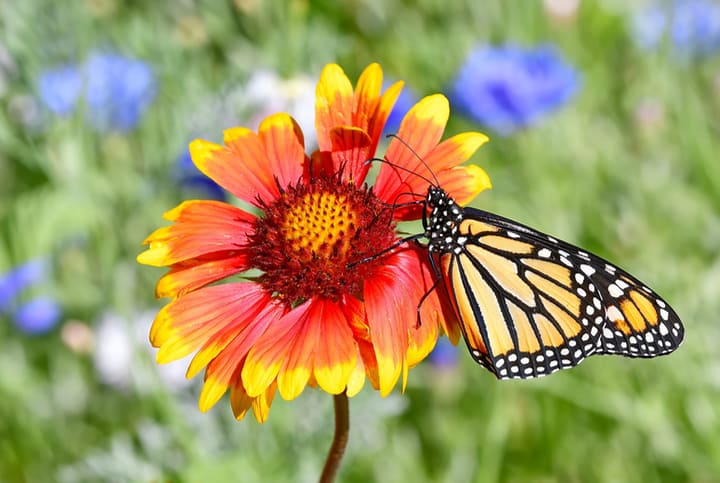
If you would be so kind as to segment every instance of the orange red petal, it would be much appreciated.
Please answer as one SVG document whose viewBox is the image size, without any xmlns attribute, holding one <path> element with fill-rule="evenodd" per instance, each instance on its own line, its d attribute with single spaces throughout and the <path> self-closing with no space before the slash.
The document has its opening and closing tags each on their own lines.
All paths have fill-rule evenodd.
<svg viewBox="0 0 720 483">
<path fill-rule="evenodd" d="M 304 321 L 311 302 L 307 301 L 303 304 L 294 308 L 273 324 L 253 346 L 249 352 L 247 360 L 242 371 L 242 379 L 245 389 L 250 397 L 256 397 L 263 393 L 277 377 L 286 360 L 291 349 L 298 337 L 304 333 L 305 326 Z M 303 373 L 296 373 L 295 377 L 305 377 L 305 384 L 311 371 L 306 366 Z M 282 387 L 281 396 L 296 391 L 278 384 Z M 296 360 L 300 359 L 296 352 L 295 356 Z M 296 379 L 288 382 L 295 382 Z"/>
<path fill-rule="evenodd" d="M 238 377 L 235 384 L 231 388 L 230 400 L 233 413 L 237 420 L 242 420 L 248 409 L 252 408 L 256 419 L 260 423 L 264 423 L 268 417 L 271 404 L 278 386 L 274 383 L 270 385 L 266 391 L 259 396 L 254 398 L 250 398 L 245 391 L 241 382 L 241 378 Z"/>
<path fill-rule="evenodd" d="M 224 147 L 204 140 L 196 140 L 190 143 L 191 158 L 198 169 L 218 184 L 242 200 L 260 207 L 262 202 L 269 203 L 279 196 L 279 185 L 283 188 L 298 181 L 302 173 L 305 160 L 303 137 L 295 121 L 285 113 L 270 116 L 261 123 L 258 134 L 246 128 L 238 127 L 229 129 L 224 132 Z"/>
<path fill-rule="evenodd" d="M 275 324 L 285 311 L 281 304 L 269 303 L 254 318 L 252 322 L 248 324 L 224 347 L 216 352 L 216 348 L 224 342 L 221 337 L 211 341 L 199 352 L 187 372 L 198 370 L 209 356 L 214 357 L 207 366 L 204 383 L 199 402 L 200 409 L 204 411 L 213 406 L 223 395 L 232 384 L 240 379 L 249 350 L 268 328 Z M 263 392 L 254 397 L 261 396 Z M 197 357 L 201 359 L 196 362 Z"/>
<path fill-rule="evenodd" d="M 284 189 L 289 185 L 294 185 L 302 175 L 305 158 L 303 134 L 296 122 L 289 116 L 285 114 L 278 114 L 268 117 L 260 123 L 258 134 L 265 151 L 274 183 Z"/>
<path fill-rule="evenodd" d="M 412 246 L 406 250 L 407 256 L 413 259 L 413 263 L 407 265 L 407 271 L 403 275 L 407 281 L 413 280 L 415 282 L 408 284 L 409 298 L 416 301 L 416 305 L 422 301 L 420 307 L 420 323 L 410 324 L 408 331 L 408 345 L 407 356 L 408 366 L 412 367 L 424 359 L 432 350 L 436 342 L 438 335 L 439 323 L 444 319 L 444 312 L 440 302 L 442 284 L 435 284 L 437 276 L 432 270 L 428 261 L 427 250 Z"/>
<path fill-rule="evenodd" d="M 373 156 L 384 126 L 402 87 L 402 83 L 396 83 L 381 95 L 382 85 L 382 70 L 378 64 L 370 64 L 359 77 L 357 87 L 353 93 L 352 85 L 342 69 L 337 64 L 329 64 L 322 72 L 318 83 L 316 105 L 316 124 L 320 154 L 324 158 L 323 165 L 327 175 L 342 171 L 344 178 L 360 185 L 365 179 L 369 166 L 366 161 Z M 337 144 L 333 142 L 333 129 L 357 128 L 366 134 L 366 138 L 361 137 L 349 138 L 343 142 L 343 150 L 336 150 Z M 359 143 L 353 146 L 347 143 L 353 139 Z"/>
<path fill-rule="evenodd" d="M 309 315 L 309 324 L 317 324 L 319 331 L 315 347 L 313 362 L 313 374 L 316 381 L 321 388 L 330 394 L 338 394 L 344 391 L 352 374 L 357 365 L 358 351 L 351 328 L 345 316 L 336 303 L 321 299 L 313 306 L 314 310 Z"/>
<path fill-rule="evenodd" d="M 331 152 L 332 148 L 330 133 L 332 129 L 342 126 L 352 126 L 353 88 L 349 80 L 340 66 L 336 64 L 328 64 L 321 73 L 316 90 L 316 101 L 315 105 L 316 115 L 316 126 L 319 151 L 324 152 Z"/>
<path fill-rule="evenodd" d="M 446 139 L 433 148 L 428 154 L 424 161 L 432 168 L 435 173 L 458 166 L 466 161 L 484 144 L 490 139 L 487 136 L 478 132 L 465 132 Z"/>
<path fill-rule="evenodd" d="M 159 349 L 157 356 L 158 362 L 164 363 L 179 359 L 193 352 L 210 341 L 222 336 L 236 334 L 249 324 L 253 323 L 255 316 L 271 303 L 269 295 L 257 284 L 249 282 L 240 282 L 213 286 L 189 294 L 172 301 L 162 308 L 154 320 L 150 333 L 150 343 Z"/>
<path fill-rule="evenodd" d="M 202 201 L 197 200 L 185 202 L 164 214 L 165 218 L 176 223 L 172 225 L 161 228 L 152 233 L 143 243 L 151 245 L 147 250 L 138 255 L 137 259 L 139 263 L 155 266 L 166 266 L 218 252 L 229 252 L 240 255 L 247 242 L 247 236 L 253 225 L 255 217 L 244 211 L 229 204 L 217 201 Z"/>
<path fill-rule="evenodd" d="M 359 393 L 363 388 L 366 376 L 366 372 L 362 357 L 358 357 L 355 366 L 350 375 L 348 379 L 346 391 L 347 397 L 353 397 Z"/>
<path fill-rule="evenodd" d="M 312 316 L 314 312 L 314 300 L 310 299 L 302 311 L 296 309 L 292 322 L 293 326 L 283 341 L 286 351 L 277 378 L 278 390 L 283 398 L 287 400 L 292 400 L 301 394 L 313 374 L 313 359 L 315 348 L 319 342 L 320 328 Z"/>
<path fill-rule="evenodd" d="M 320 298 L 310 300 L 295 308 L 270 327 L 257 342 L 249 353 L 242 374 L 243 384 L 249 397 L 255 397 L 263 392 L 276 378 L 278 389 L 283 398 L 290 400 L 298 396 L 311 381 L 329 393 L 338 394 L 345 390 L 357 365 L 358 351 L 352 332 L 344 313 L 337 303 Z M 358 385 L 360 381 L 355 380 L 353 384 Z"/>
<path fill-rule="evenodd" d="M 192 259 L 174 264 L 169 271 L 158 280 L 156 287 L 156 297 L 160 298 L 167 297 L 178 297 L 203 287 L 214 282 L 244 271 L 248 269 L 248 255 L 244 252 L 236 254 L 232 252 L 220 252 L 213 254 L 209 257 Z"/>
<path fill-rule="evenodd" d="M 463 205 L 471 201 L 482 191 L 492 187 L 490 179 L 486 172 L 477 165 L 469 165 L 465 166 L 459 166 L 452 169 L 444 170 L 437 174 L 441 185 L 451 197 L 453 197 L 458 204 Z"/>
<path fill-rule="evenodd" d="M 364 300 L 377 366 L 379 390 L 382 396 L 388 395 L 407 365 L 408 333 L 409 327 L 416 324 L 417 299 L 411 297 L 412 293 L 408 291 L 408 283 L 412 286 L 416 281 L 409 280 L 404 276 L 411 270 L 410 266 L 417 261 L 404 250 L 386 256 L 386 263 L 377 270 L 370 283 L 364 285 Z"/>
<path fill-rule="evenodd" d="M 245 357 L 255 341 L 263 334 L 269 325 L 283 314 L 284 310 L 276 303 L 269 303 L 265 300 L 260 299 L 253 306 L 253 301 L 249 300 L 243 309 L 243 313 L 237 315 L 235 320 L 229 320 L 223 330 L 218 331 L 207 340 L 196 354 L 188 367 L 187 374 L 188 378 L 194 377 L 198 372 L 216 358 L 220 351 L 224 353 L 222 359 L 231 357 L 238 361 Z"/>
</svg>

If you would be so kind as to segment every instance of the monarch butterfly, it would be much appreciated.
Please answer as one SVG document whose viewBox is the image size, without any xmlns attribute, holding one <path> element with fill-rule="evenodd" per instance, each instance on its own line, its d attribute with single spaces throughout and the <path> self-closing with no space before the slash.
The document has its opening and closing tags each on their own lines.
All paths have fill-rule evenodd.
<svg viewBox="0 0 720 483">
<path fill-rule="evenodd" d="M 423 205 L 423 233 L 408 237 L 397 244 L 426 238 L 430 263 L 437 277 L 435 284 L 419 303 L 441 283 L 445 284 L 466 344 L 473 359 L 500 379 L 524 379 L 544 376 L 559 370 L 573 367 L 592 354 L 617 354 L 625 356 L 649 358 L 673 352 L 683 340 L 684 329 L 676 312 L 657 294 L 630 274 L 600 257 L 514 221 L 482 210 L 459 206 L 443 189 L 427 164 L 417 156 L 431 174 L 433 181 L 416 172 L 410 172 L 428 181 L 429 186 L 425 199 L 409 203 Z M 375 159 L 393 167 L 405 170 L 386 159 Z"/>
<path fill-rule="evenodd" d="M 461 330 L 472 357 L 500 379 L 541 377 L 561 369 L 573 367 L 592 354 L 618 354 L 631 357 L 653 357 L 674 351 L 683 340 L 684 329 L 675 311 L 651 289 L 623 270 L 601 258 L 514 221 L 482 210 L 458 206 L 452 198 L 438 186 L 430 185 L 424 204 L 423 225 L 431 265 L 444 281 L 460 323 Z"/>
</svg>

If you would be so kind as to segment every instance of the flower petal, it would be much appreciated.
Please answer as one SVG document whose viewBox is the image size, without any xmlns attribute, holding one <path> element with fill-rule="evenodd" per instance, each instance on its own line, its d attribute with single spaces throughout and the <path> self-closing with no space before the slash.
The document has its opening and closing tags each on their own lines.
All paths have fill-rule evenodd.
<svg viewBox="0 0 720 483">
<path fill-rule="evenodd" d="M 354 96 L 354 101 L 352 121 L 352 126 L 363 130 L 367 135 L 370 141 L 368 147 L 360 146 L 352 152 L 352 157 L 344 157 L 339 153 L 332 153 L 336 158 L 336 162 L 344 162 L 349 164 L 351 178 L 356 184 L 360 184 L 364 181 L 370 166 L 366 161 L 374 155 L 385 124 L 402 87 L 402 82 L 396 83 L 381 96 L 383 74 L 380 65 L 376 63 L 372 63 L 362 72 L 358 80 Z"/>
<path fill-rule="evenodd" d="M 167 297 L 178 297 L 196 290 L 216 281 L 224 279 L 230 276 L 248 269 L 248 258 L 245 252 L 236 255 L 226 252 L 220 252 L 214 255 L 218 258 L 206 261 L 202 258 L 192 259 L 173 265 L 169 272 L 162 276 L 158 281 L 156 287 L 156 297 L 160 298 Z"/>
<path fill-rule="evenodd" d="M 353 397 L 359 393 L 362 389 L 364 385 L 365 379 L 365 369 L 362 358 L 359 357 L 353 370 L 348 380 L 347 385 L 347 397 Z"/>
<path fill-rule="evenodd" d="M 214 357 L 207 367 L 204 383 L 199 402 L 200 409 L 205 412 L 218 401 L 232 384 L 240 378 L 246 359 L 249 350 L 262 334 L 282 316 L 284 310 L 278 303 L 270 303 L 256 316 L 254 322 L 250 323 L 219 351 L 215 350 L 217 346 L 222 345 L 225 341 L 219 337 L 215 340 L 209 341 L 197 355 L 189 367 L 188 372 L 199 369 L 210 356 Z"/>
<path fill-rule="evenodd" d="M 443 171 L 438 174 L 441 185 L 450 196 L 453 197 L 458 204 L 463 205 L 471 201 L 481 192 L 492 187 L 490 179 L 486 172 L 477 165 L 466 165 Z"/>
<path fill-rule="evenodd" d="M 154 347 L 160 347 L 157 356 L 158 363 L 166 363 L 186 356 L 219 335 L 237 333 L 253 321 L 254 317 L 266 306 L 270 303 L 270 297 L 258 284 L 247 282 L 240 282 L 207 287 L 174 300 L 162 308 L 156 317 L 150 331 L 150 341 Z"/>
<path fill-rule="evenodd" d="M 258 397 L 276 379 L 282 368 L 285 374 L 282 383 L 278 378 L 278 386 L 283 397 L 288 400 L 290 395 L 297 393 L 298 387 L 306 384 L 312 369 L 308 364 L 309 355 L 305 352 L 312 349 L 312 345 L 305 345 L 308 327 L 306 321 L 311 299 L 303 304 L 293 309 L 271 325 L 265 333 L 259 338 L 250 351 L 242 372 L 242 380 L 249 397 Z M 292 364 L 287 363 L 296 343 L 301 344 L 301 349 L 294 351 Z M 288 370 L 295 370 L 294 374 L 287 374 Z"/>
<path fill-rule="evenodd" d="M 449 106 L 444 96 L 438 94 L 424 98 L 410 110 L 403 121 L 397 139 L 393 139 L 387 151 L 386 158 L 391 164 L 382 164 L 374 189 L 379 198 L 388 203 L 398 203 L 398 199 L 405 193 L 426 194 L 429 184 L 438 184 L 461 205 L 468 202 L 484 189 L 490 187 L 490 182 L 486 173 L 476 166 L 457 167 L 475 153 L 478 148 L 489 139 L 484 134 L 473 132 L 461 133 L 437 144 L 444 130 L 449 114 Z M 420 218 L 423 208 L 419 205 L 399 207 L 394 214 L 395 220 L 410 220 Z"/>
<path fill-rule="evenodd" d="M 416 302 L 410 299 L 407 287 L 415 282 L 404 277 L 413 261 L 403 250 L 387 256 L 386 264 L 379 268 L 373 276 L 371 281 L 367 281 L 364 286 L 364 298 L 368 322 L 377 363 L 379 387 L 382 397 L 389 394 L 407 363 L 406 356 L 408 345 L 408 330 L 410 325 L 415 325 Z"/>
<path fill-rule="evenodd" d="M 278 182 L 283 188 L 299 179 L 305 159 L 302 136 L 296 123 L 286 114 L 276 114 L 264 120 L 260 127 L 260 136 L 247 128 L 239 127 L 229 129 L 224 132 L 224 141 L 225 147 L 202 140 L 196 140 L 189 144 L 191 156 L 197 168 L 218 184 L 246 202 L 261 206 L 262 202 L 269 203 L 279 196 Z"/>
<path fill-rule="evenodd" d="M 373 156 L 388 117 L 402 87 L 402 83 L 396 83 L 381 95 L 382 83 L 382 70 L 379 65 L 374 63 L 369 65 L 361 74 L 354 95 L 351 83 L 340 67 L 333 64 L 324 69 L 318 85 L 316 107 L 316 124 L 318 132 L 319 150 L 323 159 L 322 165 L 328 175 L 342 171 L 344 178 L 360 185 L 365 179 L 370 166 L 365 162 Z M 368 142 L 362 137 L 349 137 L 342 142 L 343 150 L 336 150 L 338 143 L 334 141 L 332 132 L 338 128 L 354 128 L 365 132 Z M 351 145 L 350 141 L 357 141 L 356 145 Z"/>
<path fill-rule="evenodd" d="M 273 383 L 267 388 L 265 392 L 258 397 L 253 402 L 253 412 L 255 417 L 258 422 L 263 423 L 267 420 L 272 402 L 277 391 L 277 384 Z"/>
<path fill-rule="evenodd" d="M 416 306 L 422 301 L 420 308 L 420 321 L 410 325 L 408 329 L 408 342 L 407 358 L 408 366 L 412 367 L 421 361 L 432 351 L 438 336 L 438 323 L 444 320 L 448 311 L 452 315 L 452 307 L 449 311 L 441 306 L 439 297 L 441 285 L 435 286 L 436 275 L 430 266 L 426 249 L 418 247 L 410 246 L 405 253 L 413 262 L 405 266 L 403 276 L 409 281 L 415 282 L 407 284 L 410 300 L 415 302 Z"/>
<path fill-rule="evenodd" d="M 271 404 L 277 389 L 276 383 L 271 384 L 264 393 L 257 397 L 253 398 L 249 397 L 243 387 L 239 376 L 231 388 L 230 400 L 233 413 L 238 421 L 243 419 L 248 409 L 252 407 L 256 420 L 260 423 L 264 423 L 268 417 Z"/>
<path fill-rule="evenodd" d="M 333 128 L 341 126 L 352 126 L 353 92 L 352 84 L 340 66 L 336 64 L 327 64 L 321 73 L 316 92 L 316 127 L 318 139 L 318 147 L 321 152 L 329 152 L 333 149 L 330 134 Z"/>
<path fill-rule="evenodd" d="M 353 112 L 355 116 L 353 124 L 355 126 L 364 127 L 368 125 L 371 117 L 376 111 L 382 88 L 383 73 L 379 63 L 370 63 L 364 70 L 358 79 L 354 97 L 354 101 Z"/>
<path fill-rule="evenodd" d="M 487 136 L 478 132 L 465 132 L 447 139 L 432 149 L 425 159 L 426 163 L 436 174 L 444 170 L 453 168 L 465 162 L 484 144 L 490 139 Z"/>
<path fill-rule="evenodd" d="M 234 381 L 230 388 L 230 401 L 232 410 L 236 420 L 240 421 L 244 418 L 248 410 L 252 407 L 253 403 L 257 398 L 253 398 L 247 395 L 247 393 L 243 387 L 241 377 L 237 377 Z"/>
<path fill-rule="evenodd" d="M 189 148 L 193 162 L 199 170 L 220 186 L 246 202 L 260 206 L 259 200 L 270 201 L 278 195 L 276 188 L 272 183 L 272 174 L 268 167 L 269 162 L 266 157 L 262 146 L 256 134 L 248 128 L 237 127 L 224 131 L 225 143 L 229 147 L 225 147 L 200 139 L 196 139 L 190 143 Z"/>
<path fill-rule="evenodd" d="M 358 368 L 363 369 L 375 389 L 379 388 L 378 372 L 377 367 L 377 360 L 370 336 L 370 329 L 367 322 L 364 303 L 350 295 L 344 295 L 341 299 L 340 306 L 351 329 L 360 355 L 357 365 L 348 383 L 348 396 L 359 391 L 364 383 L 364 377 L 360 378 L 356 373 Z"/>
<path fill-rule="evenodd" d="M 164 218 L 177 222 L 173 225 L 161 228 L 152 233 L 143 243 L 151 246 L 145 251 L 138 255 L 137 262 L 154 266 L 168 266 L 175 263 L 217 252 L 228 252 L 228 256 L 241 254 L 247 242 L 247 236 L 254 224 L 255 216 L 229 204 L 217 201 L 186 201 L 164 214 Z"/>
<path fill-rule="evenodd" d="M 411 108 L 403 120 L 397 135 L 391 142 L 386 153 L 385 158 L 393 165 L 387 164 L 382 165 L 374 186 L 375 193 L 384 201 L 394 203 L 401 192 L 423 193 L 427 191 L 428 184 L 434 181 L 434 172 L 429 170 L 425 158 L 438 143 L 444 131 L 449 115 L 449 105 L 447 99 L 439 93 L 424 98 Z"/>
<path fill-rule="evenodd" d="M 354 182 L 356 184 L 361 184 L 371 164 L 365 162 L 368 158 L 370 150 L 371 139 L 365 131 L 359 128 L 343 126 L 334 128 L 330 131 L 330 136 L 332 143 L 332 159 L 337 160 L 333 162 L 333 172 L 340 170 L 345 175 L 344 178 Z"/>
<path fill-rule="evenodd" d="M 211 377 L 206 371 L 206 378 L 201 391 L 198 402 L 198 407 L 201 412 L 206 412 L 214 406 L 222 397 L 230 386 L 230 381 L 238 377 L 242 369 L 243 360 L 242 359 L 235 364 L 220 366 L 219 368 L 215 368 Z"/>
<path fill-rule="evenodd" d="M 382 69 L 378 63 L 369 64 L 358 79 L 355 95 L 355 103 L 353 115 L 353 126 L 359 127 L 367 132 L 371 140 L 370 153 L 374 153 L 388 118 L 404 84 L 402 81 L 396 82 L 392 85 L 381 95 L 383 76 Z M 360 158 L 360 162 L 366 161 Z"/>
<path fill-rule="evenodd" d="M 283 310 L 274 302 L 269 302 L 264 299 L 260 299 L 255 303 L 250 299 L 243 307 L 242 314 L 238 314 L 236 320 L 230 321 L 222 331 L 218 331 L 208 339 L 194 357 L 187 371 L 188 378 L 194 377 L 198 372 L 217 356 L 220 352 L 224 352 L 223 358 L 231 355 L 237 360 L 243 359 L 254 343 L 265 331 L 270 324 L 282 315 Z M 259 312 L 257 306 L 261 306 Z"/>
<path fill-rule="evenodd" d="M 358 350 L 353 338 L 353 333 L 344 314 L 335 303 L 325 300 L 318 300 L 313 306 L 312 310 L 309 314 L 309 323 L 318 325 L 319 335 L 313 359 L 313 374 L 319 386 L 328 393 L 338 394 L 344 391 L 353 372 L 357 365 Z"/>
<path fill-rule="evenodd" d="M 251 397 L 263 390 L 273 379 L 277 375 L 278 388 L 283 398 L 290 400 L 298 396 L 313 376 L 318 385 L 327 392 L 338 394 L 345 390 L 356 365 L 358 352 L 347 320 L 337 304 L 323 299 L 312 299 L 293 310 L 267 330 L 250 352 L 243 374 L 243 379 L 247 392 Z"/>
<path fill-rule="evenodd" d="M 306 310 L 298 314 L 299 317 L 296 324 L 297 330 L 292 338 L 287 338 L 288 350 L 277 378 L 279 392 L 284 399 L 291 400 L 300 395 L 310 380 L 313 373 L 313 360 L 316 349 L 321 343 L 320 323 L 316 316 L 316 300 L 311 299 Z"/>
<path fill-rule="evenodd" d="M 305 158 L 303 136 L 301 129 L 294 120 L 288 114 L 277 114 L 264 119 L 259 127 L 259 137 L 265 149 L 271 173 L 278 182 L 272 181 L 275 185 L 279 184 L 282 189 L 294 184 L 302 177 Z"/>
</svg>

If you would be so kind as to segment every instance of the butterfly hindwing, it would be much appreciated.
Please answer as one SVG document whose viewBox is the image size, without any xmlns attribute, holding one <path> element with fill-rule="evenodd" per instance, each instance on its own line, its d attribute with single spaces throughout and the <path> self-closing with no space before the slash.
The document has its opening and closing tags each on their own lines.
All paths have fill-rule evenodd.
<svg viewBox="0 0 720 483">
<path fill-rule="evenodd" d="M 573 367 L 591 354 L 619 354 L 634 357 L 650 357 L 673 351 L 683 339 L 683 330 L 677 315 L 660 297 L 630 275 L 599 257 L 511 220 L 479 210 L 465 207 L 457 235 L 462 241 L 462 249 L 441 252 L 440 259 L 448 288 L 459 316 L 465 340 L 474 359 L 501 379 L 539 377 L 564 368 Z"/>
</svg>

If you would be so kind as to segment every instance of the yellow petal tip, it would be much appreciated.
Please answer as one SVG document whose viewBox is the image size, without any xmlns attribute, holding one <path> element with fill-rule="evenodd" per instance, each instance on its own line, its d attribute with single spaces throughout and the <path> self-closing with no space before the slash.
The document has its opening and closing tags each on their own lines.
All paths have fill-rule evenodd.
<svg viewBox="0 0 720 483">
<path fill-rule="evenodd" d="M 159 267 L 165 266 L 165 261 L 168 254 L 168 248 L 163 244 L 151 244 L 150 248 L 136 256 L 136 261 L 140 264 Z"/>
</svg>

